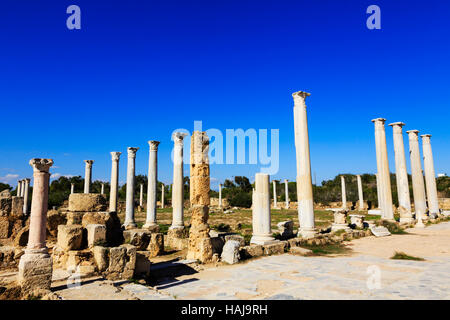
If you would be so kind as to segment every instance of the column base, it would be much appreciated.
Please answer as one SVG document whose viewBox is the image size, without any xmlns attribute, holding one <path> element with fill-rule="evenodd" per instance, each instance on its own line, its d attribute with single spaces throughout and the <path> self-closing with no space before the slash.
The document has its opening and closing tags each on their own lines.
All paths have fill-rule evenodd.
<svg viewBox="0 0 450 320">
<path fill-rule="evenodd" d="M 347 225 L 349 224 L 337 224 L 333 223 L 331 229 L 332 232 L 339 231 L 339 230 L 343 230 L 347 232 L 351 231 L 351 228 Z"/>
<path fill-rule="evenodd" d="M 141 227 L 144 229 L 148 230 L 152 232 L 159 232 L 159 225 L 153 222 L 147 222 Z"/>
<path fill-rule="evenodd" d="M 393 218 L 382 218 L 383 222 L 384 221 L 395 223 L 397 221 Z"/>
<path fill-rule="evenodd" d="M 250 241 L 250 244 L 254 244 L 263 245 L 272 244 L 278 242 L 279 242 L 279 240 L 275 240 L 273 236 L 269 234 L 265 235 L 253 235 Z"/>
<path fill-rule="evenodd" d="M 435 219 L 438 218 L 438 213 L 433 212 L 429 212 L 429 215 L 431 219 Z"/>
<path fill-rule="evenodd" d="M 29 291 L 37 289 L 50 290 L 52 277 L 52 257 L 48 253 L 47 248 L 40 249 L 26 249 L 24 255 L 20 259 L 19 266 L 19 270 L 17 278 L 18 283 L 24 291 Z"/>
<path fill-rule="evenodd" d="M 184 225 L 179 226 L 181 225 L 172 225 L 168 228 L 171 230 L 176 229 L 183 229 L 185 228 Z"/>
<path fill-rule="evenodd" d="M 317 230 L 309 228 L 301 228 L 298 230 L 297 237 L 299 237 L 305 239 L 309 239 L 314 238 L 317 234 Z"/>
<path fill-rule="evenodd" d="M 412 217 L 400 217 L 400 223 L 403 224 L 408 224 L 416 222 L 414 221 L 416 220 Z"/>
<path fill-rule="evenodd" d="M 137 224 L 134 222 L 126 222 L 122 225 L 126 231 L 127 230 L 128 230 L 137 228 Z"/>
<path fill-rule="evenodd" d="M 425 228 L 425 226 L 422 221 L 423 220 L 419 219 L 416 224 L 415 227 L 416 228 Z"/>
</svg>

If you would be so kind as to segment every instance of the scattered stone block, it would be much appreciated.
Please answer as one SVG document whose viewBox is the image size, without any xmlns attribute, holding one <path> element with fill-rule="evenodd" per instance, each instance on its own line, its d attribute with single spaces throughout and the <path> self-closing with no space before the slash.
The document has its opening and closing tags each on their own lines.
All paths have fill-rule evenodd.
<svg viewBox="0 0 450 320">
<path fill-rule="evenodd" d="M 290 253 L 296 255 L 305 256 L 309 256 L 313 255 L 313 251 L 312 250 L 300 247 L 291 247 L 290 249 Z"/>
<path fill-rule="evenodd" d="M 106 227 L 105 225 L 97 224 L 90 224 L 86 226 L 87 234 L 87 244 L 89 247 L 105 245 L 106 243 Z"/>
<path fill-rule="evenodd" d="M 81 225 L 82 223 L 83 212 L 67 212 L 66 215 L 66 224 L 69 225 Z"/>
<path fill-rule="evenodd" d="M 155 257 L 161 255 L 164 251 L 164 235 L 161 233 L 151 233 L 150 237 L 150 241 L 148 246 L 147 249 L 149 252 L 149 257 Z"/>
<path fill-rule="evenodd" d="M 151 264 L 150 257 L 150 252 L 146 251 L 137 251 L 136 254 L 136 264 L 134 274 L 137 276 L 148 276 L 150 273 Z"/>
<path fill-rule="evenodd" d="M 10 216 L 21 219 L 24 217 L 23 213 L 24 199 L 23 197 L 19 197 L 13 196 L 12 198 L 11 205 L 11 209 Z"/>
<path fill-rule="evenodd" d="M 245 246 L 245 240 L 243 236 L 237 234 L 233 234 L 231 235 L 226 235 L 224 236 L 225 244 L 228 241 L 233 240 L 238 241 L 241 247 Z"/>
<path fill-rule="evenodd" d="M 83 238 L 83 227 L 80 225 L 59 225 L 58 227 L 57 244 L 60 248 L 67 251 L 70 250 L 74 250 L 81 249 L 82 242 Z"/>
<path fill-rule="evenodd" d="M 11 211 L 12 202 L 12 198 L 10 197 L 0 197 L 0 215 L 1 217 L 5 216 L 9 216 L 9 215 Z"/>
<path fill-rule="evenodd" d="M 59 212 L 56 210 L 49 210 L 47 213 L 47 229 L 49 233 L 52 237 L 56 237 L 58 232 L 58 227 L 59 225 L 63 225 L 67 223 L 66 215 L 61 212 Z M 81 224 L 81 221 L 78 223 L 77 224 Z"/>
<path fill-rule="evenodd" d="M 391 234 L 387 228 L 383 226 L 378 226 L 372 225 L 371 227 L 370 225 L 370 230 L 374 236 L 375 235 L 377 237 L 382 237 L 391 235 Z"/>
<path fill-rule="evenodd" d="M 18 284 L 22 287 L 22 291 L 25 292 L 36 289 L 50 290 L 51 285 L 52 273 L 52 260 L 51 256 L 46 253 L 41 253 L 38 252 L 34 253 L 27 253 L 22 256 L 19 263 L 19 272 L 17 278 Z"/>
<path fill-rule="evenodd" d="M 170 229 L 170 227 L 167 234 L 167 246 L 176 250 L 182 250 L 188 247 L 188 237 L 187 230 L 184 228 L 174 228 Z"/>
<path fill-rule="evenodd" d="M 348 210 L 344 209 L 335 209 L 333 210 L 334 214 L 334 223 L 332 224 L 331 231 L 333 232 L 341 230 L 349 231 L 351 230 L 347 223 L 347 218 Z"/>
<path fill-rule="evenodd" d="M 67 254 L 66 269 L 69 271 L 76 272 L 78 271 L 80 266 L 85 265 L 92 265 L 92 260 L 93 256 L 91 251 L 87 250 L 77 251 L 79 250 L 72 250 L 67 252 Z"/>
<path fill-rule="evenodd" d="M 221 260 L 229 264 L 234 264 L 239 262 L 240 256 L 239 252 L 240 242 L 236 240 L 227 240 L 223 248 L 221 256 Z"/>
<path fill-rule="evenodd" d="M 0 216 L 0 239 L 6 239 L 9 237 L 10 231 L 9 233 L 10 227 L 10 222 L 8 216 Z"/>
<path fill-rule="evenodd" d="M 294 225 L 293 221 L 289 220 L 290 221 L 286 221 L 280 222 L 277 224 L 278 230 L 282 239 L 287 239 L 293 237 L 294 235 L 293 231 Z"/>
<path fill-rule="evenodd" d="M 352 215 L 354 214 L 350 215 L 349 216 L 351 220 L 351 224 L 358 228 L 363 228 L 364 226 L 364 216 L 362 215 Z"/>
<path fill-rule="evenodd" d="M 107 211 L 107 204 L 106 197 L 100 194 L 84 193 L 74 193 L 69 195 L 69 203 L 68 210 L 74 212 L 92 212 Z"/>
<path fill-rule="evenodd" d="M 368 210 L 368 215 L 381 215 L 381 210 L 379 209 L 370 209 L 372 210 Z"/>
<path fill-rule="evenodd" d="M 241 259 L 246 259 L 258 257 L 264 255 L 264 250 L 262 245 L 251 245 L 247 246 L 240 248 L 240 255 Z"/>
<path fill-rule="evenodd" d="M 108 271 L 109 273 L 108 278 L 113 279 L 131 279 L 133 276 L 136 264 L 136 247 L 126 244 L 119 247 L 114 247 L 110 249 L 109 260 L 109 266 Z"/>
<path fill-rule="evenodd" d="M 225 242 L 224 238 L 217 235 L 215 236 L 211 236 L 211 242 L 213 251 L 213 254 L 219 254 L 222 252 Z M 210 234 L 211 235 L 211 231 Z"/>
<path fill-rule="evenodd" d="M 92 250 L 93 258 L 99 272 L 102 272 L 106 271 L 109 265 L 109 257 L 108 252 L 109 254 L 108 248 L 101 246 L 96 246 L 92 248 Z"/>
<path fill-rule="evenodd" d="M 146 250 L 149 245 L 150 242 L 151 232 L 147 231 L 148 230 L 136 229 L 130 229 L 123 232 L 124 239 L 125 243 L 131 244 L 132 245 L 136 247 L 138 251 L 141 251 Z"/>
<path fill-rule="evenodd" d="M 267 244 L 263 246 L 264 250 L 264 255 L 282 254 L 283 253 L 285 252 L 285 248 L 287 245 L 287 241 L 278 241 L 276 242 L 271 244 Z"/>
<path fill-rule="evenodd" d="M 14 246 L 17 247 L 23 247 L 27 246 L 29 233 L 29 226 L 25 226 L 17 233 L 14 239 Z"/>
</svg>

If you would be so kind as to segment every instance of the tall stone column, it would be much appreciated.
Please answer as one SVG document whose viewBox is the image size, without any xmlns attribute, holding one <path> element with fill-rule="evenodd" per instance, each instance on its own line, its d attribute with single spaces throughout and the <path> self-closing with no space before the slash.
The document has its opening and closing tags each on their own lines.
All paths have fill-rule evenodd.
<svg viewBox="0 0 450 320">
<path fill-rule="evenodd" d="M 92 176 L 92 166 L 94 162 L 94 160 L 84 160 L 85 164 L 85 174 L 84 189 L 84 193 L 90 193 L 90 187 Z"/>
<path fill-rule="evenodd" d="M 184 228 L 183 215 L 183 206 L 184 202 L 183 191 L 183 144 L 184 137 L 188 134 L 180 132 L 175 132 L 172 137 L 174 142 L 174 154 L 173 158 L 174 166 L 173 176 L 172 195 L 172 209 L 173 211 L 172 224 L 170 228 L 175 229 L 180 228 Z"/>
<path fill-rule="evenodd" d="M 400 217 L 400 223 L 410 223 L 414 221 L 411 210 L 410 196 L 406 162 L 404 144 L 403 139 L 402 128 L 405 124 L 401 122 L 397 122 L 389 124 L 393 129 L 393 137 L 395 158 L 396 174 L 396 180 L 398 197 Z"/>
<path fill-rule="evenodd" d="M 119 163 L 121 152 L 111 152 L 112 162 L 111 176 L 110 187 L 110 192 L 109 211 L 112 212 L 117 212 L 118 190 L 119 168 Z"/>
<path fill-rule="evenodd" d="M 381 198 L 381 211 L 382 219 L 394 221 L 394 214 L 392 206 L 392 198 L 389 167 L 387 151 L 386 139 L 384 123 L 385 123 L 386 119 L 382 118 L 378 118 L 371 121 L 375 123 L 375 140 L 376 148 L 377 166 L 379 185 L 380 192 L 379 199 Z"/>
<path fill-rule="evenodd" d="M 210 198 L 209 194 L 210 190 L 210 171 L 208 154 L 209 146 L 209 139 L 206 132 L 194 131 L 191 138 L 190 185 L 190 200 L 192 212 L 191 223 L 191 227 L 189 231 L 189 235 L 187 259 L 197 259 L 204 263 L 205 262 L 211 261 L 213 253 L 212 242 L 209 234 L 210 228 L 208 224 Z"/>
<path fill-rule="evenodd" d="M 164 208 L 165 204 L 164 203 L 165 187 L 165 185 L 163 184 L 161 184 L 161 208 Z"/>
<path fill-rule="evenodd" d="M 74 189 L 75 185 L 74 183 L 71 183 L 71 189 L 70 193 L 73 194 L 74 193 Z"/>
<path fill-rule="evenodd" d="M 29 191 L 30 179 L 26 178 L 25 180 L 24 178 L 24 201 L 23 210 L 23 214 L 26 215 L 28 214 L 28 205 Z"/>
<path fill-rule="evenodd" d="M 149 152 L 149 159 L 148 178 L 147 201 L 147 213 L 146 222 L 143 228 L 157 228 L 157 222 L 156 218 L 157 210 L 157 155 L 158 147 L 160 143 L 159 141 L 148 141 L 150 149 Z"/>
<path fill-rule="evenodd" d="M 346 192 L 345 177 L 343 176 L 341 176 L 341 191 L 342 203 L 342 207 L 343 209 L 347 209 L 347 203 Z"/>
<path fill-rule="evenodd" d="M 440 212 L 439 208 L 437 192 L 434 164 L 432 151 L 430 137 L 431 139 L 431 134 L 424 134 L 426 135 L 421 135 L 422 141 L 423 154 L 424 164 L 425 180 L 426 186 L 426 192 L 428 200 L 429 215 L 433 218 L 436 218 Z"/>
<path fill-rule="evenodd" d="M 276 182 L 277 181 L 273 180 L 273 196 L 274 208 L 278 208 L 277 205 L 277 199 L 276 186 Z"/>
<path fill-rule="evenodd" d="M 22 289 L 26 291 L 37 289 L 49 290 L 51 285 L 52 273 L 52 259 L 48 252 L 46 245 L 46 226 L 48 203 L 48 198 L 49 180 L 50 176 L 49 169 L 53 163 L 53 159 L 40 159 L 36 158 L 29 161 L 33 169 L 33 176 L 34 182 L 31 208 L 29 232 L 28 243 L 25 253 L 20 259 L 18 277 L 18 282 Z"/>
<path fill-rule="evenodd" d="M 285 186 L 285 208 L 288 209 L 289 209 L 289 199 L 288 184 L 288 180 L 286 179 L 284 180 Z"/>
<path fill-rule="evenodd" d="M 125 229 L 132 229 L 137 227 L 137 224 L 135 223 L 134 214 L 135 205 L 134 202 L 135 180 L 135 163 L 136 153 L 139 148 L 129 147 L 127 149 L 128 154 L 127 169 L 127 174 L 126 197 L 126 212 L 124 225 Z"/>
<path fill-rule="evenodd" d="M 424 181 L 422 172 L 420 154 L 418 136 L 418 130 L 411 130 L 407 131 L 409 139 L 410 158 L 413 189 L 413 194 L 415 210 L 415 217 L 417 221 L 417 226 L 419 227 L 423 226 L 422 219 L 425 219 L 427 209 L 426 205 Z"/>
<path fill-rule="evenodd" d="M 298 236 L 305 238 L 311 238 L 315 236 L 316 232 L 315 228 L 312 185 L 311 172 L 310 153 L 308 127 L 305 99 L 311 94 L 300 91 L 293 94 L 294 104 L 294 118 L 295 140 L 297 171 L 297 187 L 298 209 L 298 214 L 300 225 Z"/>
<path fill-rule="evenodd" d="M 18 180 L 17 188 L 16 191 L 16 195 L 17 197 L 21 197 L 21 191 L 22 193 L 21 189 L 22 185 L 22 180 Z"/>
<path fill-rule="evenodd" d="M 104 183 L 102 183 L 101 186 L 101 194 L 103 195 L 105 193 L 104 190 Z"/>
<path fill-rule="evenodd" d="M 272 236 L 271 225 L 270 196 L 270 188 L 269 175 L 264 173 L 255 173 L 255 190 L 253 194 L 254 203 L 252 213 L 252 222 L 253 234 L 250 243 L 255 244 L 263 245 L 271 243 L 276 239 Z"/>
<path fill-rule="evenodd" d="M 222 208 L 222 184 L 219 184 L 219 208 Z"/>
<path fill-rule="evenodd" d="M 362 211 L 364 210 L 364 206 L 363 193 L 362 183 L 361 176 L 359 175 L 357 175 L 357 184 L 358 188 L 359 204 L 359 210 Z"/>
</svg>

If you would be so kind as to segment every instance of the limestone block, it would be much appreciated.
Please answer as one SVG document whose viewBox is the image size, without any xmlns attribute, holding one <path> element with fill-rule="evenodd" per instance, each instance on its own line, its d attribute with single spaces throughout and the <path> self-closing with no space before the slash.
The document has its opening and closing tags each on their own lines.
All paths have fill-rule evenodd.
<svg viewBox="0 0 450 320">
<path fill-rule="evenodd" d="M 101 245 L 105 245 L 106 243 L 106 226 L 101 224 L 90 224 L 86 226 L 87 232 L 87 243 L 89 247 L 91 247 Z"/>
<path fill-rule="evenodd" d="M 294 236 L 293 230 L 294 226 L 294 225 L 293 221 L 289 220 L 290 221 L 286 221 L 280 222 L 277 224 L 278 230 L 282 239 L 286 239 Z"/>
<path fill-rule="evenodd" d="M 151 236 L 151 232 L 141 229 L 131 229 L 123 232 L 124 240 L 125 242 L 134 246 L 140 251 L 146 250 L 149 245 Z"/>
<path fill-rule="evenodd" d="M 11 211 L 12 202 L 12 198 L 10 197 L 6 198 L 0 198 L 0 216 L 9 216 Z"/>
<path fill-rule="evenodd" d="M 149 257 L 155 257 L 162 254 L 164 251 L 164 235 L 161 233 L 152 233 L 151 235 L 149 244 L 147 249 L 149 252 Z"/>
<path fill-rule="evenodd" d="M 213 250 L 213 254 L 220 254 L 222 251 L 225 242 L 224 238 L 216 235 L 217 236 L 211 236 L 211 242 Z"/>
<path fill-rule="evenodd" d="M 15 261 L 20 257 L 20 253 L 15 254 L 17 253 L 14 247 L 10 246 L 0 246 L 0 267 L 15 267 L 17 262 Z"/>
<path fill-rule="evenodd" d="M 236 240 L 227 240 L 223 248 L 221 256 L 221 260 L 229 264 L 234 264 L 239 262 L 240 256 L 239 252 L 240 242 Z"/>
<path fill-rule="evenodd" d="M 82 245 L 83 235 L 83 227 L 80 225 L 58 225 L 57 245 L 64 250 L 75 250 L 80 249 Z"/>
<path fill-rule="evenodd" d="M 287 245 L 287 241 L 278 241 L 276 242 L 271 244 L 267 244 L 263 246 L 264 251 L 264 255 L 282 254 L 283 253 L 285 252 L 285 248 Z"/>
<path fill-rule="evenodd" d="M 79 266 L 80 267 L 81 266 L 92 265 L 93 255 L 91 251 L 89 250 L 82 250 L 80 251 L 76 250 L 72 250 L 67 252 L 67 256 L 66 268 L 68 271 L 79 272 L 80 272 Z"/>
<path fill-rule="evenodd" d="M 107 270 L 109 264 L 108 257 L 108 248 L 100 246 L 94 246 L 92 249 L 93 258 L 99 272 L 103 272 Z"/>
<path fill-rule="evenodd" d="M 18 283 L 22 288 L 24 292 L 31 290 L 38 289 L 50 290 L 51 285 L 52 271 L 52 258 L 46 253 L 25 253 L 21 258 L 19 264 L 19 270 L 17 278 Z"/>
<path fill-rule="evenodd" d="M 66 215 L 63 213 L 56 210 L 48 210 L 47 215 L 47 229 L 50 235 L 54 237 L 58 236 L 57 235 L 59 225 L 63 225 L 67 223 Z"/>
<path fill-rule="evenodd" d="M 124 244 L 126 245 L 121 245 L 126 248 L 126 261 L 124 269 L 122 273 L 122 278 L 125 279 L 130 279 L 133 277 L 136 264 L 136 253 L 137 251 L 135 246 Z"/>
<path fill-rule="evenodd" d="M 150 260 L 150 252 L 146 251 L 137 251 L 136 254 L 136 264 L 134 274 L 138 276 L 148 276 L 150 272 L 151 263 Z"/>
<path fill-rule="evenodd" d="M 241 247 L 245 246 L 245 240 L 243 236 L 237 234 L 234 234 L 230 235 L 225 235 L 224 239 L 226 244 L 227 241 L 233 240 L 238 241 Z"/>
<path fill-rule="evenodd" d="M 123 243 L 124 240 L 120 220 L 116 212 L 88 212 L 83 214 L 81 223 L 84 227 L 90 224 L 101 224 L 106 226 L 106 240 L 109 246 L 117 246 Z"/>
<path fill-rule="evenodd" d="M 17 233 L 14 239 L 14 246 L 19 247 L 24 247 L 26 246 L 28 242 L 29 230 L 29 226 L 25 226 Z"/>
<path fill-rule="evenodd" d="M 358 228 L 363 228 L 364 226 L 364 216 L 362 215 L 350 215 L 351 223 L 353 225 Z"/>
<path fill-rule="evenodd" d="M 105 211 L 107 208 L 107 204 L 106 197 L 100 194 L 82 193 L 74 193 L 69 195 L 69 203 L 68 210 L 75 212 L 92 212 Z"/>
<path fill-rule="evenodd" d="M 109 266 L 108 271 L 111 279 L 131 279 L 133 276 L 136 264 L 136 247 L 126 244 L 119 247 L 114 247 L 110 249 L 109 256 Z"/>
<path fill-rule="evenodd" d="M 188 247 L 187 230 L 184 228 L 173 228 L 168 230 L 167 237 L 167 246 L 168 246 L 173 249 L 178 250 L 182 250 Z"/>
<path fill-rule="evenodd" d="M 8 216 L 0 216 L 0 239 L 5 239 L 9 237 L 10 224 Z"/>
<path fill-rule="evenodd" d="M 81 225 L 82 223 L 83 212 L 65 212 L 67 213 L 63 213 L 66 217 L 66 224 L 69 225 Z"/>
<path fill-rule="evenodd" d="M 11 198 L 11 194 L 9 190 L 7 189 L 6 189 L 0 192 L 0 198 Z"/>
<path fill-rule="evenodd" d="M 187 259 L 195 259 L 199 260 L 204 263 L 205 262 L 211 261 L 213 252 L 212 243 L 209 235 L 210 229 L 207 223 L 208 219 L 208 206 L 204 205 L 192 205 L 191 227 L 189 233 L 189 237 Z"/>
<path fill-rule="evenodd" d="M 313 251 L 305 248 L 297 247 L 294 247 L 290 248 L 290 253 L 296 255 L 305 256 L 309 256 L 313 255 Z"/>
<path fill-rule="evenodd" d="M 251 246 L 247 246 L 240 248 L 240 255 L 241 259 L 247 259 L 257 257 L 264 255 L 264 250 L 262 245 L 249 245 Z"/>
<path fill-rule="evenodd" d="M 23 218 L 24 215 L 23 214 L 24 198 L 22 197 L 14 197 L 16 196 L 12 197 L 11 206 L 11 211 L 10 215 L 17 218 Z"/>
</svg>

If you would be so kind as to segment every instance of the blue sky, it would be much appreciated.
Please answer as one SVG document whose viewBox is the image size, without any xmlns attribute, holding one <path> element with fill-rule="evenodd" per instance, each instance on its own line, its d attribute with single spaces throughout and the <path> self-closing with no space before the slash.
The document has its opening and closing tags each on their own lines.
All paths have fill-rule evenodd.
<svg viewBox="0 0 450 320">
<path fill-rule="evenodd" d="M 84 159 L 94 159 L 93 178 L 108 181 L 110 176 L 110 151 L 122 151 L 120 182 L 126 181 L 126 147 L 139 147 L 136 160 L 136 174 L 147 174 L 148 140 L 159 140 L 159 181 L 172 182 L 171 133 L 177 127 L 193 131 L 194 120 L 202 120 L 204 129 L 280 129 L 280 169 L 275 179 L 296 179 L 292 92 L 303 90 L 312 93 L 307 99 L 312 168 L 319 182 L 341 173 L 376 172 L 373 118 L 385 117 L 388 123 L 402 121 L 406 123 L 404 130 L 416 129 L 431 134 L 436 172 L 450 173 L 449 125 L 450 21 L 450 2 L 438 0 L 418 1 L 300 1 L 110 1 L 45 1 L 3 0 L 0 15 L 0 101 L 3 136 L 0 140 L 0 180 L 15 185 L 18 178 L 30 177 L 33 173 L 27 161 L 34 157 L 54 158 L 53 175 L 84 175 Z M 213 189 L 218 182 L 235 175 L 253 176 L 261 167 L 257 165 L 212 165 Z M 76 3 L 81 9 L 81 30 L 68 30 L 66 7 Z M 368 30 L 366 8 L 374 3 L 381 8 L 381 30 Z M 391 172 L 395 171 L 391 127 L 386 129 Z"/>
</svg>

